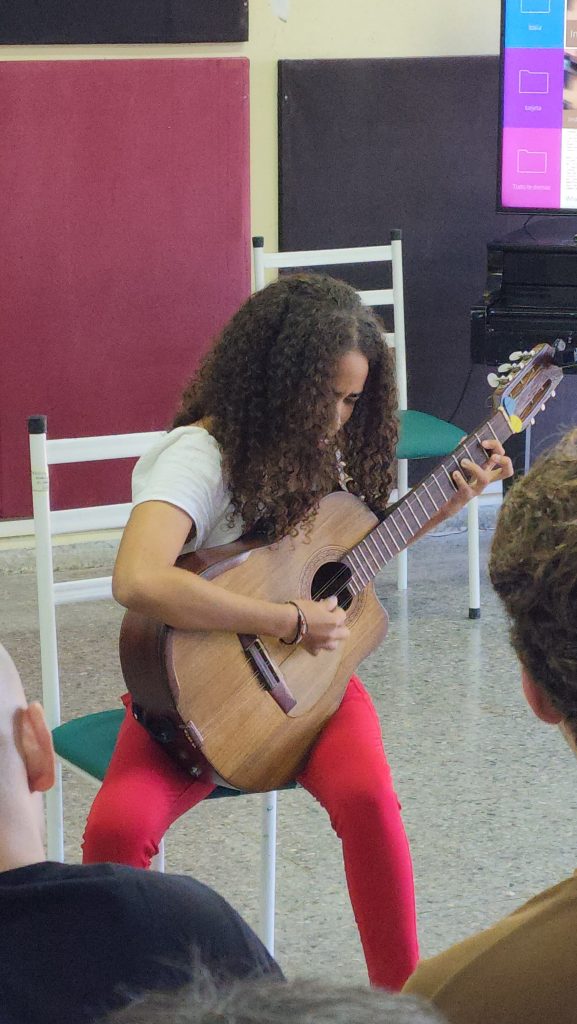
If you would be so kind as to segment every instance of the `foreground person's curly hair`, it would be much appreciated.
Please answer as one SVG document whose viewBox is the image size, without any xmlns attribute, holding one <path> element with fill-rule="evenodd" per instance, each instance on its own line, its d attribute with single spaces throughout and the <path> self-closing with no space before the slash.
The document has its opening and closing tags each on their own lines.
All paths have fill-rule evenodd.
<svg viewBox="0 0 577 1024">
<path fill-rule="evenodd" d="M 545 691 L 577 739 L 577 430 L 573 430 L 552 450 L 537 460 L 531 471 L 512 488 L 499 517 L 493 542 L 489 568 L 491 580 L 510 617 L 512 644 L 531 678 Z"/>
<path fill-rule="evenodd" d="M 392 481 L 391 469 L 397 440 L 397 400 L 393 361 L 384 343 L 381 323 L 373 312 L 363 307 L 353 287 L 327 276 L 298 274 L 283 277 L 251 297 L 230 320 L 187 387 L 172 427 L 187 425 L 203 418 L 210 418 L 210 429 L 222 449 L 225 471 L 235 507 L 248 529 L 257 526 L 270 541 L 280 539 L 301 524 L 310 524 L 321 497 L 335 487 L 337 446 L 354 481 L 348 487 L 375 509 L 385 508 Z M 337 440 L 329 437 L 334 420 L 334 379 L 338 360 L 350 350 L 358 350 L 368 359 L 369 371 L 364 391 Z"/>
</svg>

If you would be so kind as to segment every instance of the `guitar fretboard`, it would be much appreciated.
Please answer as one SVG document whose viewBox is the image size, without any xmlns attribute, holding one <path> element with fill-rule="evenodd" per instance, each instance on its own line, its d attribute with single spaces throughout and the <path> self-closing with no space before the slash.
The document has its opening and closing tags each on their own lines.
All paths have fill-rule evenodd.
<svg viewBox="0 0 577 1024">
<path fill-rule="evenodd" d="M 499 411 L 476 431 L 471 434 L 422 481 L 399 501 L 379 524 L 360 542 L 352 548 L 342 560 L 352 574 L 346 588 L 353 594 L 359 594 L 382 568 L 409 545 L 415 537 L 437 514 L 448 501 L 457 489 L 452 475 L 460 466 L 461 461 L 466 458 L 478 465 L 483 465 L 489 458 L 482 442 L 493 438 L 502 442 L 510 436 L 511 429 L 503 413 Z"/>
</svg>

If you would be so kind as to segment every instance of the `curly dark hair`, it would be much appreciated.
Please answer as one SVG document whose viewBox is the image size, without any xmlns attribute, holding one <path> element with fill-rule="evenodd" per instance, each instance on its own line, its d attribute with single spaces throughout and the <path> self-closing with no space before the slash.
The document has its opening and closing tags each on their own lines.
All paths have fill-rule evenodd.
<svg viewBox="0 0 577 1024">
<path fill-rule="evenodd" d="M 383 327 L 377 316 L 363 305 L 355 290 L 344 282 L 319 274 L 286 275 L 252 296 L 229 321 L 186 389 L 173 428 L 210 417 L 210 429 L 220 446 L 233 504 L 248 529 L 258 528 L 271 542 L 295 531 L 300 524 L 309 527 L 321 497 L 335 487 L 337 446 L 354 481 L 348 487 L 375 509 L 385 508 L 392 481 L 391 469 L 397 440 L 397 399 L 393 360 L 383 339 Z M 350 350 L 359 350 L 369 362 L 367 382 L 350 418 L 335 439 L 327 441 L 334 419 L 334 379 L 339 359 Z"/>
<path fill-rule="evenodd" d="M 514 485 L 504 503 L 494 536 L 489 567 L 491 580 L 510 617 L 512 643 L 523 665 L 536 684 L 544 690 L 573 733 L 577 736 L 577 623 L 575 611 L 577 607 L 577 430 L 573 430 L 553 449 L 538 459 L 529 473 Z"/>
</svg>

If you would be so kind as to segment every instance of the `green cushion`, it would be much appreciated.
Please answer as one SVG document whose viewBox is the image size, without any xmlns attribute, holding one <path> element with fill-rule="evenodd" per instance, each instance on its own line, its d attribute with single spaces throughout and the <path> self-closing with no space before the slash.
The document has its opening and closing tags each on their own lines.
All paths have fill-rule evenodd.
<svg viewBox="0 0 577 1024">
<path fill-rule="evenodd" d="M 124 715 L 124 709 L 118 709 L 93 714 L 70 720 L 54 729 L 52 734 L 56 753 L 64 759 L 101 782 L 109 764 Z"/>
<path fill-rule="evenodd" d="M 54 729 L 52 734 L 56 753 L 63 759 L 90 775 L 98 781 L 102 781 L 108 767 L 125 713 L 123 709 L 100 712 L 71 720 Z M 243 795 L 240 791 L 223 786 L 219 786 L 210 794 L 209 798 L 229 797 Z M 291 783 L 282 789 L 294 789 L 297 783 Z"/>
<path fill-rule="evenodd" d="M 445 456 L 451 453 L 465 436 L 466 432 L 450 423 L 428 414 L 411 410 L 399 411 L 400 432 L 396 455 L 399 459 L 414 459 Z"/>
</svg>

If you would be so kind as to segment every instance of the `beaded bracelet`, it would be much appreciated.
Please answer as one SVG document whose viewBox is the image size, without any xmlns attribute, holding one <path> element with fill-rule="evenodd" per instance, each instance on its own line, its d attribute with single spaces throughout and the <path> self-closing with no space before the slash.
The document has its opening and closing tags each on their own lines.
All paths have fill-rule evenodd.
<svg viewBox="0 0 577 1024">
<path fill-rule="evenodd" d="M 281 643 L 288 646 L 293 646 L 299 644 L 307 634 L 308 630 L 308 624 L 305 616 L 303 612 L 296 602 L 292 601 L 288 601 L 284 604 L 289 604 L 295 607 L 297 611 L 297 627 L 295 637 L 290 641 L 280 638 Z"/>
</svg>

